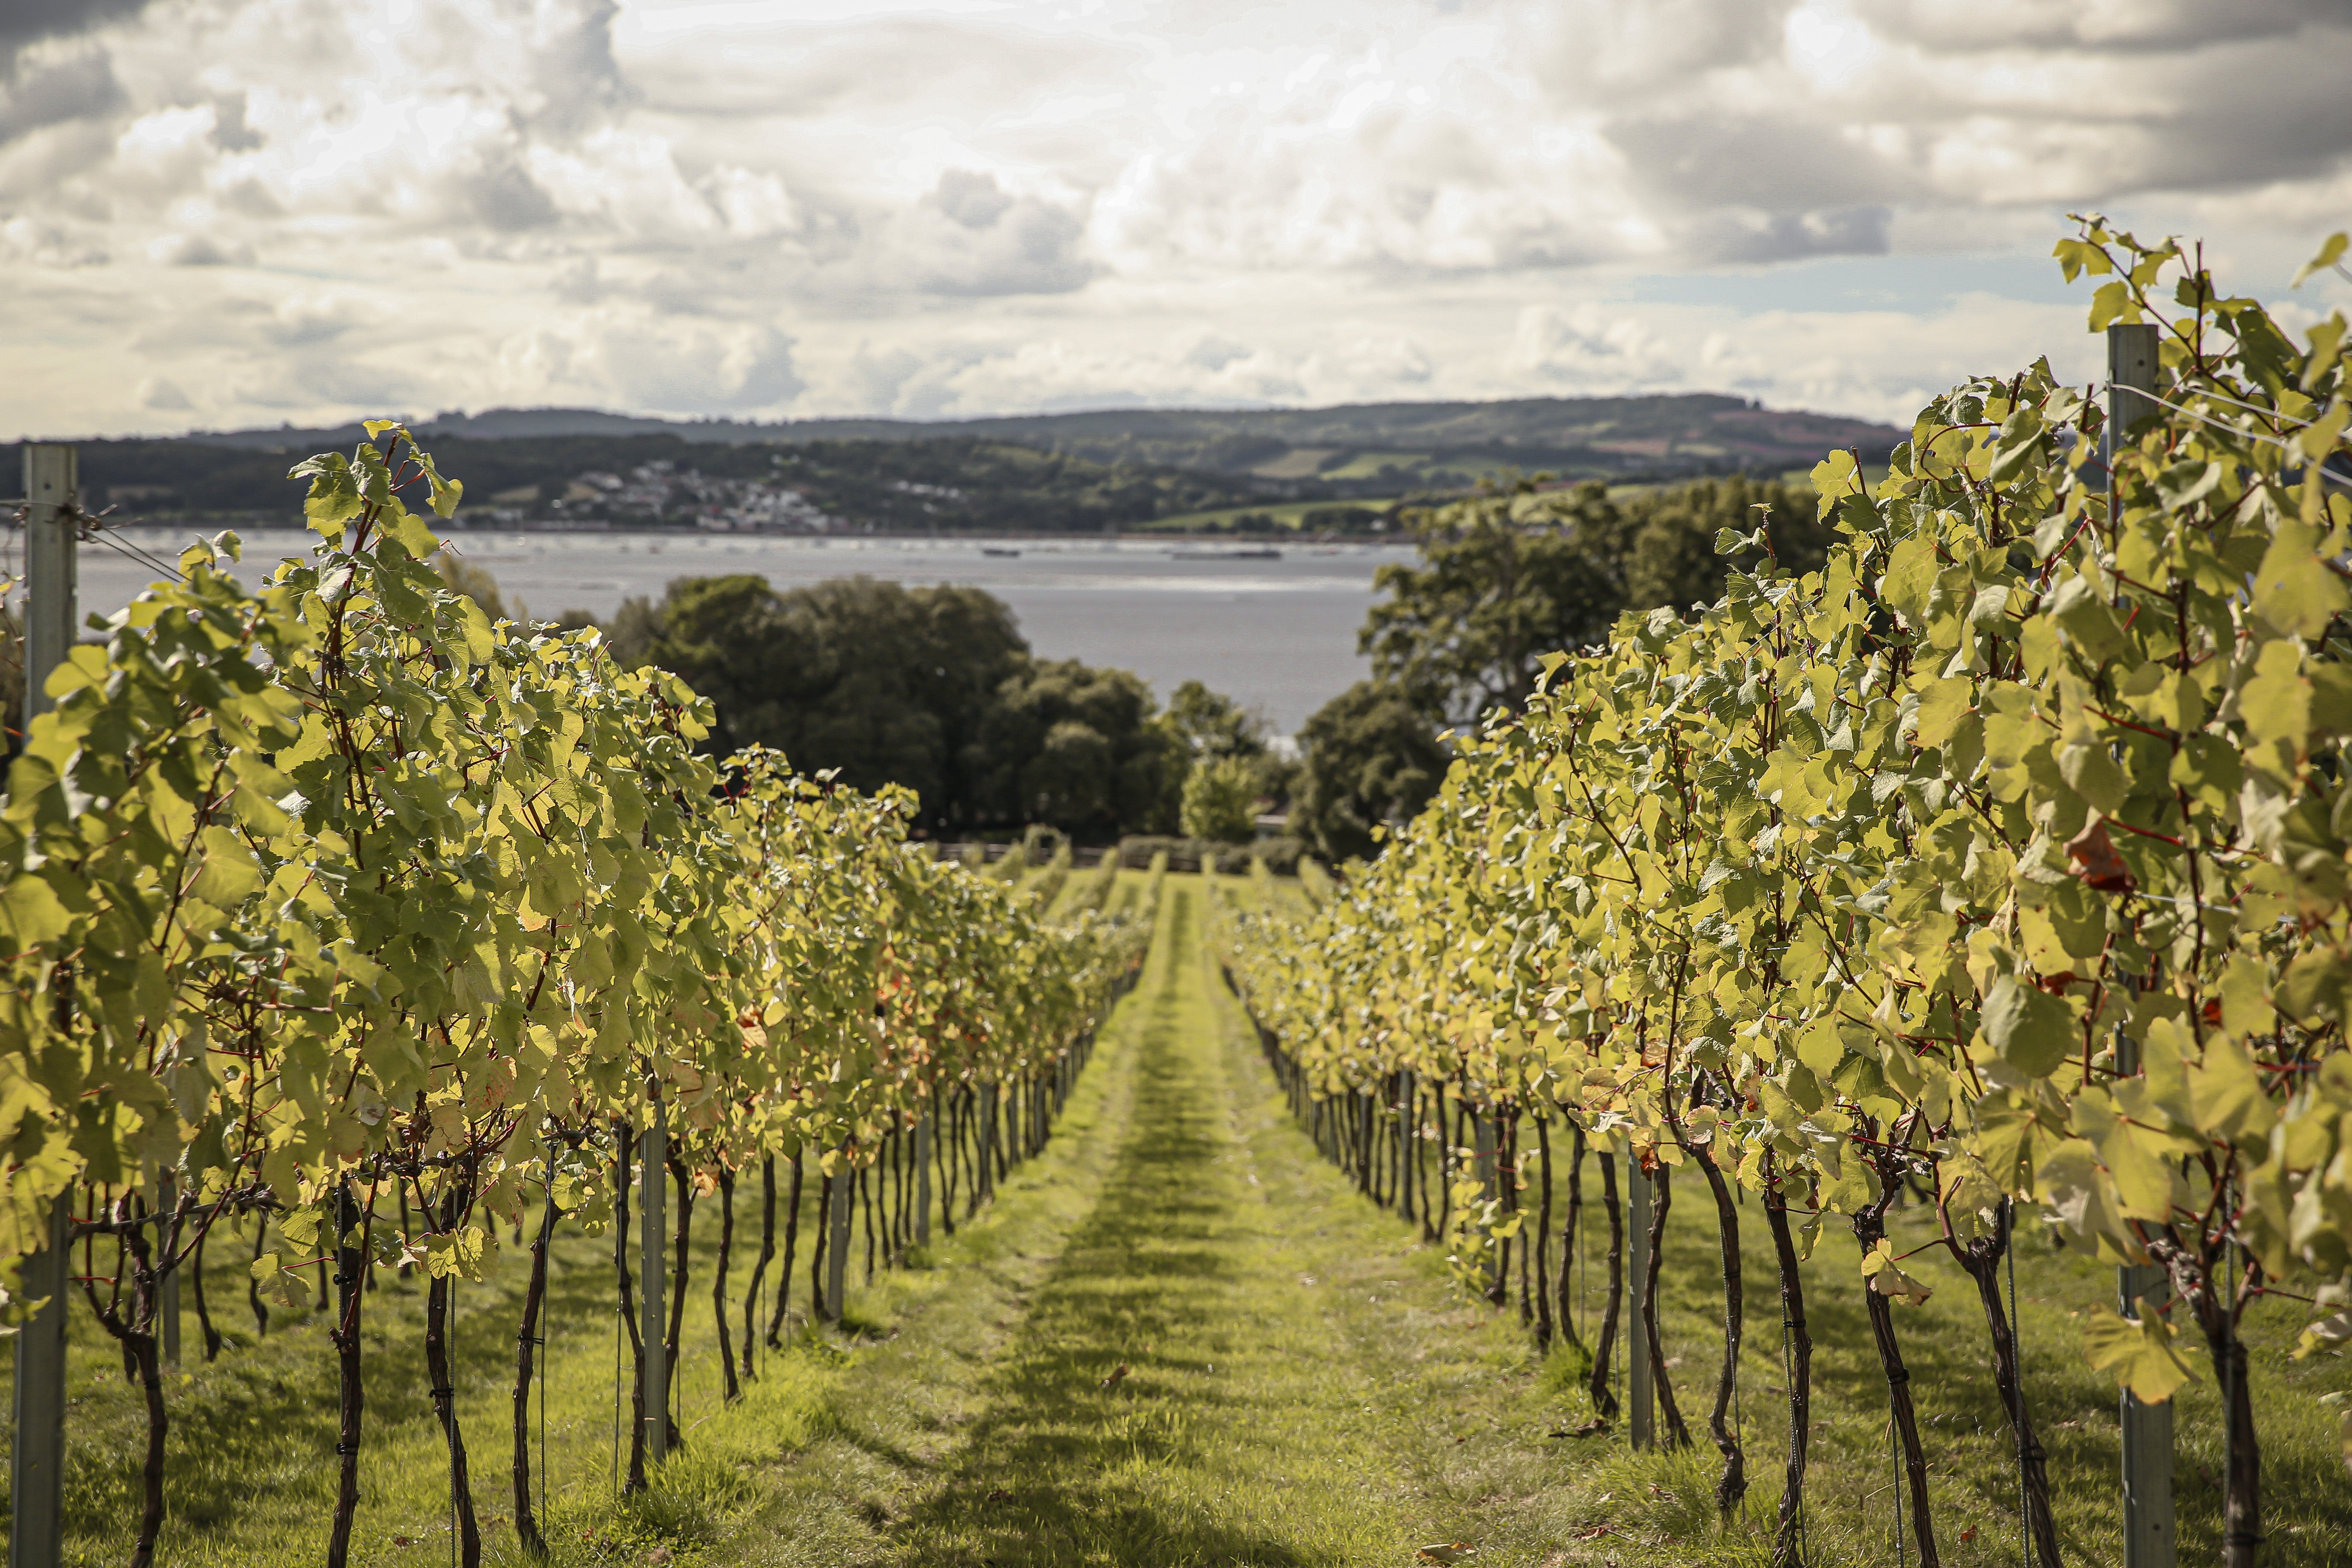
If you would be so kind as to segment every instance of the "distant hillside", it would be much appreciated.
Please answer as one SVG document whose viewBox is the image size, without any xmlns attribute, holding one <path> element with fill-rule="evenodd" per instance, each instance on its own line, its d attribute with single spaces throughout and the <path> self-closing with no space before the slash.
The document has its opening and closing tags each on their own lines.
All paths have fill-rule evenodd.
<svg viewBox="0 0 2352 1568">
<path fill-rule="evenodd" d="M 1268 480 L 1128 463 L 1105 464 L 1024 445 L 974 440 L 690 444 L 674 428 L 658 433 L 471 438 L 436 432 L 428 437 L 441 470 L 467 486 L 459 525 L 560 524 L 638 528 L 781 529 L 793 531 L 1095 532 L 1298 493 L 1302 487 Z M 299 521 L 303 485 L 286 477 L 293 457 L 358 439 L 359 430 L 293 432 L 280 449 L 188 438 L 80 442 L 84 505 L 114 509 L 121 521 Z"/>
<path fill-rule="evenodd" d="M 1861 447 L 1864 460 L 1880 459 L 1902 434 L 1890 426 L 1837 416 L 1768 409 L 1734 396 L 1692 394 L 1600 398 L 1537 398 L 1486 402 L 1364 404 L 1312 409 L 1120 410 L 929 422 L 887 419 L 824 419 L 763 424 L 726 421 L 669 421 L 576 409 L 507 409 L 436 416 L 417 427 L 445 437 L 486 441 L 558 437 L 671 436 L 687 442 L 727 445 L 855 440 L 890 441 L 978 440 L 1017 444 L 1109 464 L 1129 463 L 1314 486 L 1324 496 L 1393 494 L 1403 489 L 1458 488 L 1499 467 L 1550 470 L 1569 478 L 1662 479 L 1728 471 L 1778 471 L 1811 465 L 1831 447 Z M 351 443 L 360 431 L 350 427 L 200 433 L 190 438 L 214 445 L 275 450 Z"/>
<path fill-rule="evenodd" d="M 1865 461 L 1882 461 L 1900 432 L 1862 421 L 1763 409 L 1731 396 L 1698 395 L 1370 405 L 1297 410 L 1129 410 L 957 421 L 816 420 L 769 425 L 661 420 L 562 408 L 438 416 L 416 426 L 467 491 L 461 523 L 910 531 L 1095 531 L 1145 527 L 1160 519 L 1265 507 L 1423 497 L 1459 491 L 1496 470 L 1549 471 L 1568 479 L 1667 480 L 1728 472 L 1774 474 L 1811 466 L 1830 447 L 1859 447 Z M 81 442 L 81 469 L 88 504 L 116 507 L 118 517 L 237 522 L 291 520 L 301 489 L 285 477 L 291 458 L 357 442 L 356 426 Z M 1373 513 L 1360 510 L 1324 511 L 1325 526 L 1370 527 Z"/>
</svg>

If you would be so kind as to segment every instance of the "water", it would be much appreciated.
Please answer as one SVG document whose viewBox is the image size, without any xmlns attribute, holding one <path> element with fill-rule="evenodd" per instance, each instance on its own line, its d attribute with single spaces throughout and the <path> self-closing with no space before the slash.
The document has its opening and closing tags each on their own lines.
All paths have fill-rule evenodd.
<svg viewBox="0 0 2352 1568">
<path fill-rule="evenodd" d="M 1278 733 L 1294 733 L 1308 714 L 1370 670 L 1355 648 L 1380 563 L 1410 558 L 1408 547 L 1370 544 L 1282 547 L 1280 559 L 1181 559 L 1217 548 L 1133 540 L 924 540 L 621 533 L 481 532 L 455 536 L 463 556 L 494 574 L 511 609 L 518 598 L 541 617 L 578 607 L 606 617 L 630 595 L 657 598 L 673 577 L 754 572 L 782 588 L 859 573 L 916 585 L 948 584 L 982 587 L 1008 604 L 1036 654 L 1134 670 L 1151 683 L 1163 702 L 1181 680 L 1194 678 L 1262 712 Z M 84 612 L 111 613 L 155 578 L 154 572 L 98 542 L 80 551 L 80 596 Z M 294 530 L 256 530 L 242 534 L 249 577 L 308 546 L 313 537 Z M 191 536 L 164 527 L 122 529 L 121 542 L 171 561 Z"/>
</svg>

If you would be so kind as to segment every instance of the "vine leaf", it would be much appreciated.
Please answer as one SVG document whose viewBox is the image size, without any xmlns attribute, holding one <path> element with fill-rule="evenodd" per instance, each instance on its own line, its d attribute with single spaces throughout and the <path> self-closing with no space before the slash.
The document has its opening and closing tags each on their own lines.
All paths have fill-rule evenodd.
<svg viewBox="0 0 2352 1568">
<path fill-rule="evenodd" d="M 1895 1258 L 1888 1240 L 1881 1237 L 1861 1261 L 1861 1271 L 1873 1292 L 1916 1305 L 1924 1305 L 1932 1296 L 1932 1288 L 1905 1272 Z"/>
<path fill-rule="evenodd" d="M 2293 279 L 2292 286 L 2298 288 L 2313 275 L 2335 266 L 2346 253 L 2347 246 L 2347 234 L 2339 231 L 2330 235 L 2315 256 L 2299 268 Z"/>
<path fill-rule="evenodd" d="M 2084 1346 L 2087 1363 L 2096 1369 L 2113 1371 L 2119 1385 L 2145 1404 L 2163 1404 L 2184 1384 L 2199 1380 L 2176 1344 L 2174 1329 L 2143 1297 L 2135 1301 L 2136 1317 L 2125 1317 L 2102 1303 L 2095 1303 L 2087 1313 L 2084 1328 Z"/>
<path fill-rule="evenodd" d="M 2071 1057 L 2078 1042 L 2073 1015 L 2065 1004 L 2010 974 L 1996 979 L 1981 1012 L 1984 1035 L 2004 1061 L 2031 1078 L 2045 1077 Z"/>
<path fill-rule="evenodd" d="M 2298 519 L 2284 519 L 2254 574 L 2253 605 L 2262 617 L 2281 631 L 2312 639 L 2325 631 L 2330 618 L 2352 603 L 2342 582 L 2317 555 L 2321 531 Z"/>
</svg>

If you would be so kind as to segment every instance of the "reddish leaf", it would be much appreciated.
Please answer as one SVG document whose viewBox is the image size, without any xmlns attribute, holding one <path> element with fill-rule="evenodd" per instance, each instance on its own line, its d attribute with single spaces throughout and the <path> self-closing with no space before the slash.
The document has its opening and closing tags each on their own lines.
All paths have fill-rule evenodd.
<svg viewBox="0 0 2352 1568">
<path fill-rule="evenodd" d="M 2078 865 L 2078 874 L 2087 887 L 2104 892 L 2128 893 L 2136 890 L 2137 883 L 2106 832 L 2104 820 L 2095 818 L 2065 846 L 2068 854 Z"/>
</svg>

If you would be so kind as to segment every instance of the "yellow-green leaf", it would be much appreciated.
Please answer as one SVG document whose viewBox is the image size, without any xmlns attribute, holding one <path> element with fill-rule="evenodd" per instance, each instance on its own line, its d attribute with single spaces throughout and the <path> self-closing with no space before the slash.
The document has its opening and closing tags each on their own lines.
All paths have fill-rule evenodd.
<svg viewBox="0 0 2352 1568">
<path fill-rule="evenodd" d="M 2162 1404 L 2197 1376 L 2176 1347 L 2173 1328 L 2142 1298 L 2135 1303 L 2137 1317 L 2125 1317 L 2102 1303 L 2095 1304 L 2085 1318 L 2084 1348 L 2087 1363 L 2095 1369 L 2113 1371 L 2119 1385 L 2146 1404 Z"/>
<path fill-rule="evenodd" d="M 2011 975 L 1998 978 L 1985 1002 L 1981 1016 L 1984 1036 L 2006 1062 L 2030 1077 L 2045 1077 L 2068 1059 L 2080 1044 L 2072 1012 L 2063 1002 Z"/>
</svg>

